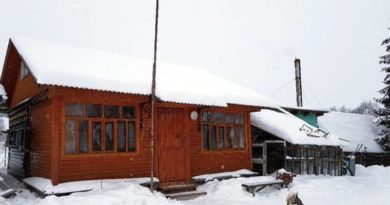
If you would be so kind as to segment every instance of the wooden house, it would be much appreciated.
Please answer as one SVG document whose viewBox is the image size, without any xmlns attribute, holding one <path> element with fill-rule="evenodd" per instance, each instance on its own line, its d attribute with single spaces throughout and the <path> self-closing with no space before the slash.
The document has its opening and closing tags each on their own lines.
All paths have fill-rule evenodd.
<svg viewBox="0 0 390 205">
<path fill-rule="evenodd" d="M 1 82 L 8 94 L 10 125 L 8 140 L 9 152 L 8 172 L 20 178 L 32 176 L 37 176 L 49 179 L 55 184 L 67 181 L 112 178 L 149 177 L 151 172 L 150 117 L 151 113 L 150 98 L 152 63 L 147 61 L 99 51 L 24 38 L 11 38 L 9 43 L 1 78 Z M 250 122 L 250 112 L 258 111 L 263 107 L 272 107 L 271 103 L 264 97 L 257 93 L 225 80 L 201 69 L 158 62 L 157 75 L 157 85 L 156 134 L 154 150 L 154 174 L 162 183 L 189 182 L 194 175 L 244 169 L 252 169 Z"/>
<path fill-rule="evenodd" d="M 257 171 L 265 175 L 274 172 L 280 168 L 284 168 L 289 171 L 299 174 L 308 174 L 341 175 L 341 170 L 343 158 L 343 154 L 340 148 L 340 142 L 338 136 L 311 125 L 288 112 L 282 109 L 262 109 L 262 112 L 251 113 L 252 135 L 252 158 L 254 171 Z"/>
</svg>

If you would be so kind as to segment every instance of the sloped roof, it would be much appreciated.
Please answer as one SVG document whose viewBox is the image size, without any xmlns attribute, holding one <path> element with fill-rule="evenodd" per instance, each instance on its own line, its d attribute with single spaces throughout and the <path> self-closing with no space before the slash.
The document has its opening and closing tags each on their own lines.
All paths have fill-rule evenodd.
<svg viewBox="0 0 390 205">
<path fill-rule="evenodd" d="M 318 129 L 310 125 L 304 121 L 287 112 L 282 109 L 278 110 L 263 109 L 259 112 L 251 113 L 251 124 L 256 127 L 274 135 L 284 140 L 293 144 L 308 145 L 320 145 L 339 146 L 340 142 L 337 136 L 331 133 L 329 133 L 326 135 L 318 133 Z M 312 132 L 308 131 L 312 129 Z"/>
<path fill-rule="evenodd" d="M 152 62 L 145 60 L 133 58 L 126 56 L 89 49 L 76 47 L 48 42 L 22 37 L 15 37 L 10 39 L 20 55 L 31 71 L 38 84 L 66 86 L 70 87 L 127 93 L 147 95 L 151 94 Z M 163 101 L 170 102 L 216 106 L 227 106 L 227 104 L 236 104 L 269 107 L 274 107 L 272 101 L 256 92 L 229 81 L 225 80 L 198 67 L 177 65 L 168 63 L 163 63 L 158 61 L 156 84 L 157 82 L 156 96 Z"/>
<path fill-rule="evenodd" d="M 366 152 L 377 153 L 383 152 L 383 150 L 375 140 L 375 139 L 379 134 L 379 129 L 373 121 L 375 118 L 375 116 L 358 114 L 337 112 L 330 112 L 318 118 L 318 120 L 320 127 L 338 135 L 341 138 L 349 141 L 349 146 L 343 146 L 342 149 L 347 152 L 354 152 L 358 144 L 363 144 L 363 147 L 361 151 L 364 151 L 364 147 L 368 147 L 367 148 Z"/>
</svg>

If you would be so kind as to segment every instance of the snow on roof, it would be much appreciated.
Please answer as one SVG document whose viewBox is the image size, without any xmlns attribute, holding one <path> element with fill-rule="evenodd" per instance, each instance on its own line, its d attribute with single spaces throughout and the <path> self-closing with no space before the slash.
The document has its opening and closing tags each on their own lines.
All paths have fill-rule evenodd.
<svg viewBox="0 0 390 205">
<path fill-rule="evenodd" d="M 337 112 L 330 112 L 322 116 L 318 119 L 320 127 L 338 135 L 341 138 L 349 141 L 349 146 L 342 147 L 343 150 L 347 152 L 354 152 L 358 144 L 363 144 L 364 147 L 368 147 L 366 151 L 374 153 L 383 152 L 383 150 L 375 140 L 375 138 L 379 135 L 379 131 L 377 125 L 372 121 L 376 118 L 374 116 L 358 114 L 347 113 Z M 362 149 L 361 151 L 364 151 L 363 147 Z"/>
<path fill-rule="evenodd" d="M 263 109 L 259 112 L 251 113 L 251 124 L 256 127 L 260 129 L 264 130 L 284 140 L 293 144 L 310 145 L 320 145 L 339 146 L 340 144 L 338 137 L 336 135 L 329 133 L 326 135 L 318 133 L 318 129 L 308 124 L 304 121 L 296 117 L 281 109 L 278 111 L 267 109 Z M 305 125 L 306 129 L 300 129 Z M 307 130 L 314 130 L 311 132 Z"/>
<path fill-rule="evenodd" d="M 150 61 L 133 58 L 123 55 L 114 54 L 85 48 L 75 47 L 21 37 L 16 37 L 11 40 L 36 79 L 38 84 L 66 86 L 80 88 L 117 92 L 148 95 L 151 94 L 152 62 Z M 195 104 L 218 106 L 227 106 L 228 103 L 235 104 L 250 105 L 268 107 L 274 107 L 272 101 L 256 92 L 221 78 L 197 67 L 176 65 L 157 61 L 156 95 L 162 100 L 168 102 Z"/>
</svg>

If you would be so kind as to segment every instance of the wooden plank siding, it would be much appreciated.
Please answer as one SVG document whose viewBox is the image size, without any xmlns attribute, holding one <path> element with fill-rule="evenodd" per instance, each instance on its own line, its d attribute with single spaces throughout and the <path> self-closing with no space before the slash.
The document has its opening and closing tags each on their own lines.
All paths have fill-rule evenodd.
<svg viewBox="0 0 390 205">
<path fill-rule="evenodd" d="M 31 176 L 38 176 L 46 178 L 51 178 L 51 172 L 52 142 L 51 123 L 52 114 L 51 109 L 52 105 L 51 100 L 46 100 L 32 106 L 31 113 L 31 119 L 32 135 L 30 143 L 30 162 Z"/>
</svg>

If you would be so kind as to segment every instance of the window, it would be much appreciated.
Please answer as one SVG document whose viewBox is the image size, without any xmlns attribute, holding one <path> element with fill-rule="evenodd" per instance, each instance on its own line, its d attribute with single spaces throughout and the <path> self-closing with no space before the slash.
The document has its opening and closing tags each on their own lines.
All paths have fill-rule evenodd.
<svg viewBox="0 0 390 205">
<path fill-rule="evenodd" d="M 65 154 L 81 154 L 97 152 L 132 152 L 136 151 L 136 110 L 134 106 L 126 106 L 108 105 L 94 104 L 68 103 L 65 106 L 65 114 L 66 118 L 65 129 Z"/>
<path fill-rule="evenodd" d="M 131 122 L 128 122 L 128 150 L 131 151 L 135 151 L 135 145 L 136 147 L 135 140 L 135 125 L 133 121 L 129 121 Z"/>
<path fill-rule="evenodd" d="M 23 60 L 20 65 L 20 75 L 19 73 L 20 77 L 20 80 L 23 80 L 29 73 L 29 71 L 27 67 L 24 63 Z"/>
<path fill-rule="evenodd" d="M 79 136 L 78 140 L 79 144 L 79 152 L 82 153 L 87 153 L 88 151 L 88 121 L 86 120 L 79 120 L 79 127 L 78 132 L 79 130 Z"/>
<path fill-rule="evenodd" d="M 232 114 L 234 113 L 212 112 L 202 112 L 202 131 L 203 149 L 209 151 L 226 150 L 241 149 L 245 149 L 246 139 L 245 135 L 244 122 L 244 116 L 242 113 Z"/>
<path fill-rule="evenodd" d="M 67 104 L 66 107 L 66 116 L 69 116 L 82 117 L 84 112 L 84 106 L 81 104 Z"/>
<path fill-rule="evenodd" d="M 102 116 L 102 107 L 101 105 L 93 104 L 88 104 L 86 107 L 87 111 L 86 112 L 87 117 L 92 117 L 101 118 Z"/>
<path fill-rule="evenodd" d="M 120 152 L 125 152 L 126 150 L 126 141 L 125 134 L 126 132 L 125 121 L 119 121 L 117 125 L 117 147 L 118 145 L 117 151 Z"/>
<path fill-rule="evenodd" d="M 75 148 L 75 131 L 76 127 L 75 120 L 67 120 L 66 123 L 66 137 L 65 152 L 68 153 L 75 153 L 76 149 Z"/>
<path fill-rule="evenodd" d="M 113 139 L 114 137 L 113 122 L 106 122 L 105 127 L 105 145 L 106 151 L 113 151 Z"/>
<path fill-rule="evenodd" d="M 106 118 L 118 118 L 119 116 L 119 107 L 117 106 L 110 105 L 106 105 L 105 108 L 104 114 Z"/>
<path fill-rule="evenodd" d="M 92 150 L 95 151 L 100 151 L 102 150 L 101 146 L 102 146 L 101 140 L 102 142 L 101 135 L 102 130 L 101 127 L 101 122 L 93 122 L 92 125 L 92 130 L 93 128 L 92 135 L 92 144 L 93 142 Z"/>
</svg>

